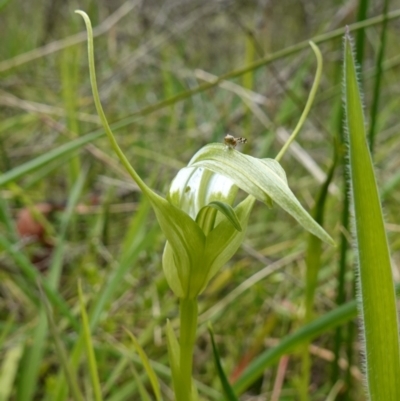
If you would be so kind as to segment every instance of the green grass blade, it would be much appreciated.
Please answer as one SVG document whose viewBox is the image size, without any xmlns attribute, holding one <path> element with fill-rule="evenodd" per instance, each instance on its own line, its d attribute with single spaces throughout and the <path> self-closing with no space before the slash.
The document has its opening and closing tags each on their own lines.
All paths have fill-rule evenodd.
<svg viewBox="0 0 400 401">
<path fill-rule="evenodd" d="M 80 138 L 76 139 L 49 151 L 27 162 L 8 171 L 0 176 L 0 187 L 18 179 L 27 174 L 37 170 L 52 161 L 56 160 L 61 157 L 65 157 L 66 155 L 73 156 L 75 152 L 83 146 L 105 135 L 102 130 L 99 130 L 86 135 Z"/>
<path fill-rule="evenodd" d="M 17 235 L 14 223 L 13 222 L 9 209 L 7 201 L 1 197 L 0 198 L 0 223 L 2 223 L 6 229 L 6 231 L 10 237 L 14 240 L 18 239 L 17 238 Z"/>
<path fill-rule="evenodd" d="M 135 381 L 137 384 L 138 389 L 140 396 L 140 400 L 143 401 L 152 401 L 150 396 L 147 391 L 142 382 L 142 378 L 140 377 L 139 376 L 134 366 L 132 364 L 131 369 L 132 370 L 135 380 Z"/>
<path fill-rule="evenodd" d="M 340 221 L 342 228 L 339 239 L 339 246 L 338 253 L 339 255 L 337 276 L 336 280 L 337 284 L 336 295 L 336 304 L 339 306 L 345 303 L 347 299 L 353 299 L 352 294 L 346 294 L 352 292 L 347 289 L 346 284 L 345 276 L 348 269 L 349 246 L 347 234 L 349 223 L 349 201 L 347 195 L 349 191 L 349 183 L 346 177 L 347 169 L 346 171 L 345 147 L 344 129 L 343 125 L 344 113 L 341 98 L 336 111 L 334 124 L 332 129 L 337 131 L 336 151 L 340 160 L 342 175 L 342 208 Z M 343 345 L 343 336 L 344 328 L 338 327 L 334 335 L 334 342 L 333 347 L 334 359 L 332 369 L 331 382 L 336 383 L 339 379 L 340 374 L 339 365 L 339 361 L 341 354 L 341 349 Z M 348 336 L 346 340 L 348 344 L 351 340 Z M 340 72 L 337 70 L 337 74 L 342 74 L 340 65 Z M 349 327 L 353 325 L 353 322 L 349 322 Z M 348 359 L 351 356 L 347 355 Z"/>
<path fill-rule="evenodd" d="M 313 313 L 315 293 L 318 282 L 318 274 L 321 266 L 322 244 L 320 239 L 310 233 L 308 241 L 306 257 L 306 274 L 305 297 L 305 306 L 304 323 L 306 324 L 313 320 Z M 329 186 L 333 178 L 337 160 L 335 151 L 334 160 L 325 181 L 320 190 L 313 213 L 313 217 L 317 223 L 323 226 L 324 212 Z M 301 400 L 309 400 L 309 386 L 311 374 L 311 357 L 309 351 L 309 344 L 305 342 L 302 354 L 301 383 Z"/>
<path fill-rule="evenodd" d="M 60 363 L 62 367 L 70 389 L 74 401 L 84 401 L 85 399 L 80 391 L 77 379 L 74 374 L 73 369 L 68 359 L 67 352 L 63 344 L 59 335 L 58 330 L 54 321 L 52 311 L 48 301 L 44 293 L 41 288 L 41 293 L 45 311 L 49 325 L 49 327 L 54 343 L 57 355 Z"/>
<path fill-rule="evenodd" d="M 86 350 L 87 358 L 89 370 L 95 401 L 103 401 L 100 382 L 98 374 L 96 359 L 93 348 L 91 335 L 89 322 L 84 303 L 82 290 L 80 281 L 78 284 L 78 292 L 82 323 L 83 333 Z"/>
<path fill-rule="evenodd" d="M 264 352 L 255 359 L 247 368 L 233 386 L 236 392 L 240 394 L 244 391 L 262 375 L 265 369 L 277 362 L 283 354 L 288 354 L 303 344 L 312 340 L 321 334 L 327 332 L 333 328 L 343 324 L 356 317 L 357 313 L 356 302 L 352 301 L 318 318 L 289 335 L 288 335 L 275 347 Z"/>
<path fill-rule="evenodd" d="M 79 106 L 77 102 L 78 98 L 75 93 L 78 91 L 78 83 L 79 79 L 78 68 L 79 64 L 75 62 L 80 56 L 80 46 L 65 48 L 60 57 L 60 73 L 62 84 L 62 92 L 67 118 L 67 126 L 69 131 L 75 134 L 79 134 L 79 123 L 77 117 L 77 110 Z M 81 167 L 79 156 L 77 155 L 69 160 L 69 175 L 70 183 L 74 183 L 77 178 L 78 178 Z"/>
<path fill-rule="evenodd" d="M 110 375 L 107 379 L 103 386 L 103 392 L 105 395 L 107 399 L 108 397 L 108 393 L 111 393 L 111 389 L 114 387 L 119 387 L 118 382 L 121 376 L 127 367 L 129 362 L 129 359 L 125 356 L 121 356 L 118 362 L 118 363 L 113 366 L 113 369 Z"/>
<path fill-rule="evenodd" d="M 212 345 L 214 361 L 220 381 L 225 395 L 228 401 L 239 401 L 231 385 L 228 380 L 221 364 L 219 353 L 215 343 L 213 331 L 210 323 L 208 329 L 210 336 Z"/>
<path fill-rule="evenodd" d="M 158 379 L 154 371 L 146 354 L 136 338 L 129 330 L 125 329 L 126 333 L 128 334 L 132 341 L 135 349 L 139 356 L 142 362 L 144 368 L 150 380 L 150 382 L 157 400 L 160 401 L 161 399 L 160 385 L 159 384 Z"/>
<path fill-rule="evenodd" d="M 381 85 L 383 73 L 382 65 L 383 65 L 386 43 L 388 22 L 386 18 L 382 23 L 380 42 L 378 54 L 376 62 L 376 71 L 377 71 L 374 84 L 374 89 L 372 99 L 371 111 L 370 118 L 370 126 L 368 136 L 368 140 L 371 152 L 373 152 L 375 139 L 377 118 L 378 118 L 378 111 L 379 101 L 381 90 Z M 389 0 L 384 0 L 384 15 L 387 15 L 388 12 Z"/>
<path fill-rule="evenodd" d="M 33 399 L 38 380 L 39 370 L 43 357 L 48 331 L 48 326 L 45 311 L 41 308 L 39 312 L 37 324 L 32 334 L 33 338 L 32 344 L 28 345 L 25 350 L 25 354 L 21 366 L 20 364 L 19 380 L 17 386 L 17 401 L 29 401 Z"/>
<path fill-rule="evenodd" d="M 310 323 L 302 327 L 291 334 L 286 336 L 277 346 L 267 350 L 257 357 L 245 370 L 233 386 L 237 393 L 242 393 L 262 375 L 265 369 L 279 361 L 280 357 L 291 352 L 299 347 L 306 342 L 310 342 L 322 334 L 342 325 L 357 317 L 357 304 L 355 300 L 347 303 L 337 308 L 314 320 Z M 396 288 L 397 295 L 400 296 L 400 284 Z"/>
<path fill-rule="evenodd" d="M 167 320 L 166 330 L 166 334 L 168 351 L 170 365 L 173 384 L 175 396 L 177 400 L 183 400 L 182 389 L 179 384 L 180 382 L 180 347 L 177 339 L 171 324 L 169 320 Z"/>
<path fill-rule="evenodd" d="M 356 43 L 357 63 L 362 66 L 362 64 L 364 53 L 365 30 L 366 29 L 361 29 L 357 31 L 356 39 Z M 358 9 L 357 22 L 361 22 L 366 20 L 367 18 L 368 8 L 369 4 L 369 0 L 360 0 L 358 3 Z"/>
<path fill-rule="evenodd" d="M 3 353 L 3 358 L 0 370 L 0 401 L 8 401 L 12 393 L 15 377 L 18 370 L 18 366 L 23 352 L 23 345 L 20 341 L 12 346 Z"/>
<path fill-rule="evenodd" d="M 393 401 L 400 400 L 400 387 L 398 381 L 400 377 L 400 362 L 399 329 L 389 251 L 378 192 L 370 153 L 367 146 L 361 98 L 357 80 L 355 65 L 349 35 L 345 36 L 344 86 L 346 107 L 346 122 L 348 133 L 350 178 L 352 189 L 350 197 L 354 208 L 354 222 L 358 259 L 358 298 L 363 330 L 366 377 L 367 390 L 372 401 Z"/>
</svg>

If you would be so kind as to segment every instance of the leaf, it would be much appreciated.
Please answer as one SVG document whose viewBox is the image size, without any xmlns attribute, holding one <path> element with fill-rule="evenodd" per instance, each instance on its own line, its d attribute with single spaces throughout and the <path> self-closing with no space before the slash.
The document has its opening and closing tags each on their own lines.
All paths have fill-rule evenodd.
<svg viewBox="0 0 400 401">
<path fill-rule="evenodd" d="M 132 364 L 131 368 L 137 385 L 140 396 L 140 400 L 143 401 L 151 401 L 151 398 L 143 384 L 142 381 L 141 376 L 140 378 L 134 366 Z"/>
<path fill-rule="evenodd" d="M 213 332 L 210 322 L 208 328 L 211 340 L 212 346 L 213 351 L 214 361 L 220 381 L 225 395 L 228 401 L 237 401 L 239 400 L 236 395 L 226 376 L 221 364 L 219 353 L 215 343 L 214 338 Z"/>
<path fill-rule="evenodd" d="M 325 314 L 283 338 L 278 345 L 265 351 L 252 361 L 234 384 L 233 387 L 238 394 L 242 393 L 260 377 L 267 368 L 278 362 L 281 356 L 291 353 L 305 343 L 309 342 L 320 335 L 329 331 L 355 318 L 357 314 L 356 305 L 356 301 L 352 301 Z"/>
<path fill-rule="evenodd" d="M 306 229 L 327 243 L 334 245 L 334 241 L 312 218 L 301 205 L 289 188 L 278 162 L 274 160 L 263 159 L 261 160 L 248 155 L 245 155 L 233 149 L 227 149 L 224 144 L 214 143 L 206 146 L 199 150 L 193 157 L 189 163 L 189 166 L 200 167 L 204 167 L 210 170 L 228 177 L 240 188 L 266 204 L 271 205 L 271 200 L 280 206 L 290 214 Z"/>
<path fill-rule="evenodd" d="M 50 332 L 52 336 L 54 343 L 57 356 L 62 368 L 70 389 L 74 401 L 84 401 L 84 398 L 80 390 L 75 372 L 68 359 L 68 355 L 64 345 L 61 339 L 56 325 L 53 318 L 53 314 L 50 305 L 42 288 L 40 287 L 41 296 L 44 306 L 44 310 L 46 314 L 49 325 Z"/>
<path fill-rule="evenodd" d="M 98 372 L 96 360 L 92 342 L 91 332 L 88 318 L 84 303 L 81 283 L 79 280 L 78 285 L 78 289 L 79 303 L 81 314 L 82 323 L 83 329 L 83 333 L 89 370 L 94 396 L 95 401 L 102 401 L 102 395 Z"/>
<path fill-rule="evenodd" d="M 67 160 L 67 158 L 73 157 L 75 152 L 87 144 L 103 136 L 105 134 L 101 131 L 96 131 L 62 145 L 22 164 L 0 175 L 0 187 L 16 180 L 27 174 L 35 171 L 53 161 L 63 157 Z"/>
<path fill-rule="evenodd" d="M 367 144 L 360 91 L 357 80 L 355 64 L 351 48 L 351 39 L 347 34 L 345 38 L 344 71 L 344 91 L 346 118 L 346 126 L 348 133 L 348 157 L 351 187 L 350 198 L 354 211 L 354 233 L 356 238 L 358 261 L 358 299 L 362 322 L 365 352 L 365 362 L 367 385 L 367 391 L 371 401 L 391 401 L 400 400 L 400 388 L 399 384 L 400 370 L 400 354 L 398 318 L 389 251 L 380 202 L 371 156 Z"/>
<path fill-rule="evenodd" d="M 6 349 L 5 348 L 2 358 L 2 362 L 0 372 L 0 401 L 8 401 L 12 393 L 13 387 L 14 382 L 18 368 L 23 352 L 23 344 L 19 342 Z"/>
<path fill-rule="evenodd" d="M 125 328 L 125 332 L 128 334 L 132 341 L 136 351 L 140 358 L 144 368 L 148 376 L 157 400 L 157 401 L 161 401 L 161 397 L 160 386 L 157 377 L 153 369 L 150 364 L 150 362 L 146 354 L 136 338 L 130 331 Z"/>
<path fill-rule="evenodd" d="M 171 371 L 175 395 L 177 400 L 182 400 L 181 386 L 179 385 L 180 381 L 180 347 L 177 339 L 171 324 L 169 320 L 167 320 L 166 332 L 167 338 L 167 345 Z"/>
<path fill-rule="evenodd" d="M 328 312 L 283 338 L 278 345 L 263 352 L 255 359 L 249 365 L 234 384 L 233 387 L 238 394 L 242 393 L 263 374 L 265 370 L 279 360 L 283 355 L 288 354 L 296 350 L 302 345 L 311 341 L 319 336 L 332 330 L 333 329 L 342 325 L 357 317 L 357 305 L 355 300 L 339 306 L 335 309 Z M 396 288 L 397 296 L 400 296 L 400 284 Z"/>
</svg>

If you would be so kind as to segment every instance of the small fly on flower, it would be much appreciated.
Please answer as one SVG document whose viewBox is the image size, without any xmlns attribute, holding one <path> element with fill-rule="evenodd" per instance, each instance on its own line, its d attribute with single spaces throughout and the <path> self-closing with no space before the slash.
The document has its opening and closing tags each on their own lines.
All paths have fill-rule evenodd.
<svg viewBox="0 0 400 401">
<path fill-rule="evenodd" d="M 238 143 L 247 143 L 247 139 L 240 137 L 236 138 L 233 136 L 229 134 L 227 134 L 224 138 L 224 142 L 227 147 L 233 149 L 236 147 Z"/>
</svg>

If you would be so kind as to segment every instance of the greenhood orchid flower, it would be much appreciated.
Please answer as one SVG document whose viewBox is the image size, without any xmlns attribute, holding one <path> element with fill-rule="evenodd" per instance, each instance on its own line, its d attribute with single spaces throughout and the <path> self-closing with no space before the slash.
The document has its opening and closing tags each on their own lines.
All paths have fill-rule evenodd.
<svg viewBox="0 0 400 401">
<path fill-rule="evenodd" d="M 187 214 L 194 223 L 190 223 L 192 235 L 182 239 L 187 255 L 188 264 L 183 264 L 177 250 L 169 240 L 166 232 L 164 231 L 168 240 L 164 250 L 163 261 L 163 268 L 170 287 L 179 298 L 194 298 L 204 289 L 209 281 L 217 272 L 235 253 L 243 240 L 250 212 L 256 199 L 270 206 L 275 202 L 289 213 L 308 230 L 326 242 L 333 243 L 331 239 L 303 208 L 288 187 L 286 175 L 279 163 L 272 159 L 257 159 L 220 144 L 209 144 L 194 155 L 188 166 L 179 171 L 169 190 L 168 200 L 171 204 Z M 247 192 L 249 196 L 234 208 L 233 204 L 238 188 Z"/>
</svg>

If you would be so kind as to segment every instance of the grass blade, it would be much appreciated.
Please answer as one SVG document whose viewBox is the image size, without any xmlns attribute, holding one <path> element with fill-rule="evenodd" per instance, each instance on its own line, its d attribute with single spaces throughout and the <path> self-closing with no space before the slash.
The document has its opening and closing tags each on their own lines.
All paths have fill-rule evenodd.
<svg viewBox="0 0 400 401">
<path fill-rule="evenodd" d="M 48 331 L 48 326 L 45 311 L 41 307 L 38 317 L 37 324 L 32 334 L 33 339 L 32 344 L 26 346 L 24 358 L 20 366 L 19 379 L 17 386 L 17 401 L 28 401 L 32 400 L 37 386 L 40 367 L 43 357 Z"/>
<path fill-rule="evenodd" d="M 233 389 L 226 376 L 221 363 L 219 353 L 214 340 L 213 330 L 211 324 L 209 324 L 208 329 L 210 336 L 212 345 L 214 361 L 220 381 L 225 395 L 228 401 L 239 401 Z"/>
<path fill-rule="evenodd" d="M 142 378 L 140 377 L 139 376 L 134 366 L 132 364 L 131 369 L 132 370 L 135 380 L 135 381 L 137 384 L 138 389 L 140 396 L 141 401 L 151 401 L 151 398 L 147 391 L 142 382 Z"/>
<path fill-rule="evenodd" d="M 350 38 L 347 34 L 345 38 L 344 73 L 344 85 L 346 108 L 346 124 L 348 132 L 348 150 L 350 177 L 352 189 L 350 196 L 354 209 L 354 223 L 358 260 L 358 299 L 361 316 L 365 351 L 365 363 L 367 391 L 372 401 L 379 400 L 391 401 L 400 400 L 400 388 L 398 381 L 400 374 L 400 360 L 399 329 L 389 251 L 371 155 L 367 146 L 361 97 L 358 85 L 354 60 L 351 47 Z"/>
<path fill-rule="evenodd" d="M 161 401 L 161 396 L 159 383 L 156 375 L 152 367 L 148 358 L 143 349 L 136 338 L 129 330 L 125 329 L 126 332 L 132 340 L 134 347 L 140 358 L 148 376 L 157 400 L 157 401 Z"/>
<path fill-rule="evenodd" d="M 171 324 L 169 320 L 167 320 L 166 331 L 167 343 L 171 372 L 174 391 L 177 400 L 182 400 L 182 390 L 179 385 L 180 367 L 180 347 L 177 339 Z"/>
<path fill-rule="evenodd" d="M 72 396 L 75 401 L 83 401 L 85 400 L 79 388 L 78 384 L 77 379 L 74 374 L 73 370 L 68 360 L 67 352 L 60 338 L 57 328 L 53 319 L 52 311 L 48 301 L 44 293 L 40 287 L 45 312 L 49 323 L 49 328 L 53 338 L 56 350 L 57 355 L 61 364 L 71 392 Z"/>
<path fill-rule="evenodd" d="M 102 395 L 97 366 L 96 360 L 94 352 L 90 330 L 89 320 L 86 312 L 84 303 L 82 289 L 80 281 L 78 284 L 78 290 L 79 302 L 81 314 L 83 330 L 83 334 L 86 350 L 90 376 L 94 394 L 95 401 L 102 401 Z"/>
<path fill-rule="evenodd" d="M 306 258 L 306 275 L 305 298 L 305 308 L 304 323 L 306 324 L 313 320 L 313 313 L 315 293 L 318 282 L 318 275 L 321 265 L 322 247 L 322 243 L 320 239 L 311 234 L 309 234 Z M 337 162 L 337 154 L 335 151 L 334 159 L 326 179 L 320 190 L 316 204 L 313 212 L 313 216 L 316 222 L 322 226 L 323 224 L 326 201 L 328 194 L 328 189 L 333 177 Z M 311 374 L 311 359 L 309 351 L 309 344 L 305 342 L 302 354 L 301 381 L 301 393 L 300 398 L 303 400 L 309 400 L 309 386 Z"/>
<path fill-rule="evenodd" d="M 376 62 L 376 69 L 377 73 L 375 78 L 374 87 L 373 99 L 371 107 L 370 123 L 370 127 L 368 135 L 368 140 L 371 152 L 373 152 L 376 130 L 376 126 L 378 115 L 378 111 L 379 101 L 381 90 L 381 84 L 383 73 L 382 67 L 384 56 L 386 44 L 387 30 L 388 22 L 386 18 L 385 18 L 382 24 L 379 50 Z M 386 16 L 388 11 L 389 0 L 384 0 L 384 15 Z"/>
<path fill-rule="evenodd" d="M 0 176 L 0 187 L 18 179 L 25 175 L 34 171 L 61 157 L 65 157 L 67 156 L 72 157 L 76 151 L 85 145 L 103 136 L 104 134 L 102 130 L 98 130 L 60 146 L 45 153 L 27 162 L 8 171 Z"/>
<path fill-rule="evenodd" d="M 22 343 L 17 343 L 8 349 L 4 354 L 2 363 L 0 371 L 0 401 L 5 401 L 9 400 L 12 393 L 13 386 L 15 377 L 18 369 L 19 362 L 23 352 L 23 347 Z"/>
<path fill-rule="evenodd" d="M 287 354 L 322 334 L 330 330 L 343 324 L 356 317 L 357 313 L 356 302 L 352 301 L 318 318 L 289 335 L 288 335 L 275 347 L 267 350 L 257 357 L 245 370 L 238 380 L 234 383 L 233 387 L 238 394 L 243 392 L 263 374 L 264 370 L 278 361 L 282 355 Z"/>
</svg>

